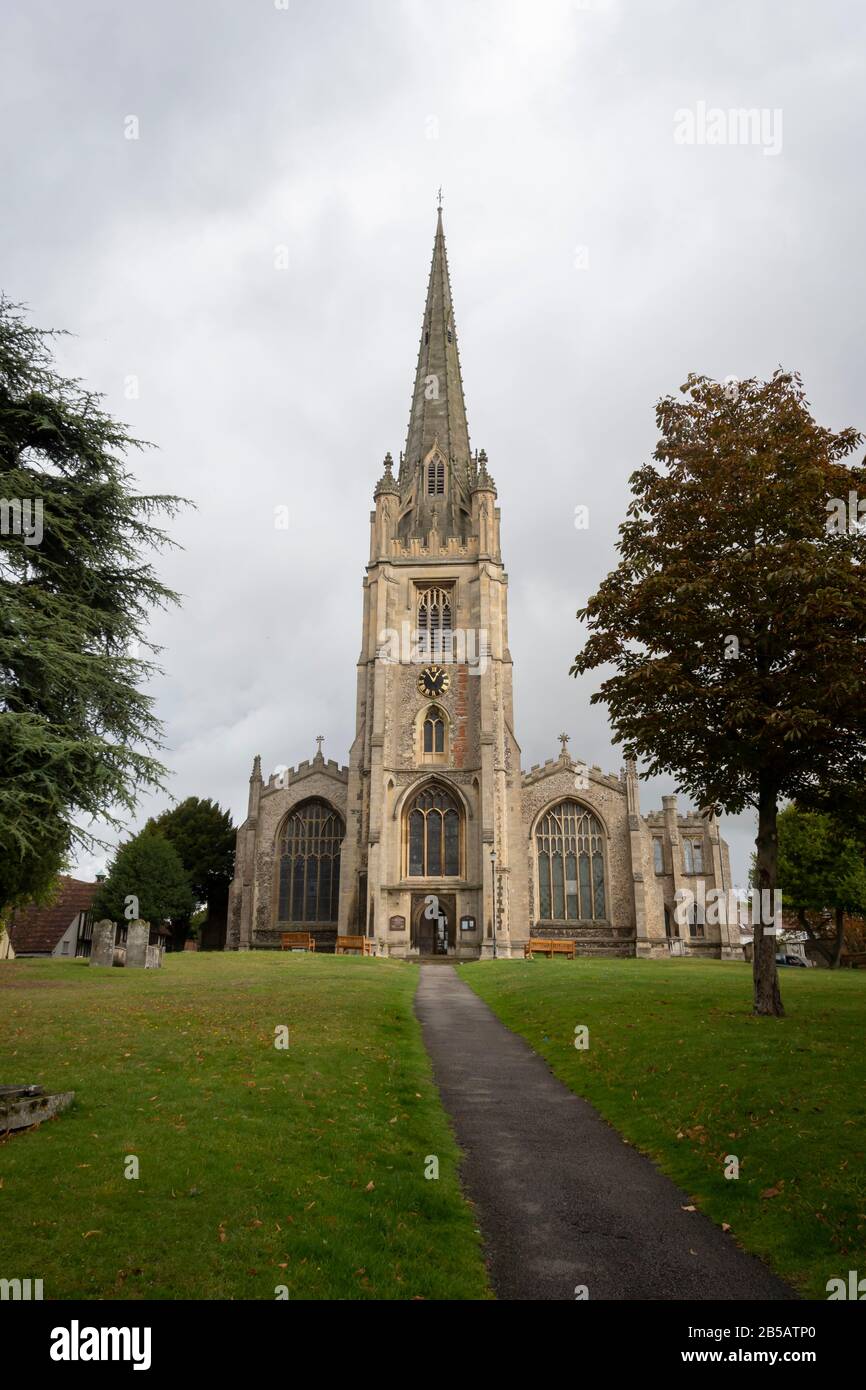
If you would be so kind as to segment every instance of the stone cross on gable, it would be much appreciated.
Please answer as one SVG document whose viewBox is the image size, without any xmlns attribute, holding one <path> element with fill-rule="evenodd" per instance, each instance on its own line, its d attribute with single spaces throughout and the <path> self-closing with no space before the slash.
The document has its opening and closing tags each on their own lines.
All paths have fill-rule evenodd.
<svg viewBox="0 0 866 1390">
<path fill-rule="evenodd" d="M 561 756 L 564 758 L 568 757 L 567 750 L 567 745 L 570 740 L 568 733 L 561 733 L 559 736 L 559 740 L 562 746 Z"/>
<path fill-rule="evenodd" d="M 317 750 L 317 756 L 322 756 L 322 745 L 324 740 L 324 736 L 320 735 L 316 736 Z"/>
</svg>

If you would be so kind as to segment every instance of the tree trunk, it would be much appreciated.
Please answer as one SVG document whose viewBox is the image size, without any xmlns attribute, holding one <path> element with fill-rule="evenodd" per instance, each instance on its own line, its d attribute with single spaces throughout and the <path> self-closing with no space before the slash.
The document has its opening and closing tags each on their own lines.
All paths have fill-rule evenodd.
<svg viewBox="0 0 866 1390">
<path fill-rule="evenodd" d="M 837 906 L 835 910 L 836 926 L 836 936 L 830 961 L 830 969 L 839 969 L 844 940 L 844 909 Z"/>
<path fill-rule="evenodd" d="M 827 943 L 809 921 L 805 909 L 801 907 L 798 911 L 798 919 L 810 941 L 829 966 L 832 960 L 832 955 Z"/>
<path fill-rule="evenodd" d="M 183 950 L 191 927 L 191 918 L 188 914 L 184 916 L 176 919 L 171 919 L 168 923 L 171 930 L 172 949 L 177 950 Z"/>
<path fill-rule="evenodd" d="M 777 788 L 763 772 L 759 778 L 759 805 L 756 865 L 757 885 L 760 891 L 760 902 L 757 918 L 753 923 L 753 961 L 754 1013 L 758 1015 L 784 1017 L 784 1011 L 781 999 L 776 961 L 776 953 L 778 942 L 772 917 L 777 879 Z M 766 903 L 770 906 L 765 915 L 763 909 Z M 766 923 L 761 920 L 766 915 L 769 919 Z"/>
</svg>

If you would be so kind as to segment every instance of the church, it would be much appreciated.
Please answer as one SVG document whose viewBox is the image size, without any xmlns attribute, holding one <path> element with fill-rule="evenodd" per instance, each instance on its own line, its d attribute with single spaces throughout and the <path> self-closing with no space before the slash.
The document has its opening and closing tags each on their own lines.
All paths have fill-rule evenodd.
<svg viewBox="0 0 866 1390">
<path fill-rule="evenodd" d="M 664 796 L 663 810 L 642 814 L 635 764 L 611 774 L 572 757 L 565 734 L 557 756 L 523 771 L 515 727 L 512 662 L 508 644 L 508 581 L 501 552 L 498 495 L 485 452 L 471 450 L 440 206 L 427 291 L 406 445 L 396 469 L 389 453 L 374 489 L 357 669 L 356 732 L 347 767 L 316 755 L 263 780 L 260 756 L 254 758 L 246 819 L 238 829 L 235 877 L 230 890 L 226 949 L 277 948 L 284 931 L 308 931 L 321 951 L 332 949 L 338 935 L 365 935 L 375 954 L 414 959 L 522 956 L 529 936 L 573 939 L 578 955 L 663 956 L 670 953 L 743 959 L 737 922 L 680 921 L 678 891 L 731 891 L 729 855 L 715 818 L 678 814 L 675 796 Z"/>
</svg>

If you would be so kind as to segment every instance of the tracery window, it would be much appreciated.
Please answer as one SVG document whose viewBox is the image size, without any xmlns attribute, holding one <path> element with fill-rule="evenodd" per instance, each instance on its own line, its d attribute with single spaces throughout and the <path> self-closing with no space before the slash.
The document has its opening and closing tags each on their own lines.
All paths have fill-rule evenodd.
<svg viewBox="0 0 866 1390">
<path fill-rule="evenodd" d="M 536 848 L 539 894 L 539 919 L 549 921 L 598 921 L 606 918 L 606 890 L 602 827 L 597 818 L 576 802 L 568 800 L 557 805 L 543 816 L 536 831 Z"/>
<path fill-rule="evenodd" d="M 443 786 L 434 784 L 424 787 L 411 801 L 406 814 L 407 836 L 407 871 L 409 877 L 457 877 L 460 872 L 461 811 L 455 796 Z"/>
<path fill-rule="evenodd" d="M 285 823 L 279 839 L 277 859 L 278 891 L 277 917 L 280 922 L 311 924 L 336 924 L 338 915 L 340 856 L 344 827 L 340 816 L 323 800 L 310 800 L 295 809 Z"/>
<path fill-rule="evenodd" d="M 438 633 L 450 633 L 452 629 L 452 594 L 449 588 L 431 586 L 420 590 L 418 595 L 417 618 L 417 626 L 419 633 L 427 634 L 431 637 Z"/>
</svg>

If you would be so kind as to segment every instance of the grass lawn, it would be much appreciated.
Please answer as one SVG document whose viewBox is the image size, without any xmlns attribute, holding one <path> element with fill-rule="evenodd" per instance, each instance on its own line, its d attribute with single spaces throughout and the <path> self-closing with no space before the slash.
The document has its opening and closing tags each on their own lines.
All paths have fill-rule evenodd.
<svg viewBox="0 0 866 1390">
<path fill-rule="evenodd" d="M 476 1299 L 490 1296 L 472 1211 L 461 1196 L 456 1174 L 458 1152 L 435 1088 L 412 1005 L 418 970 L 397 961 L 272 953 L 183 953 L 167 957 L 161 971 L 98 969 L 77 961 L 16 961 L 0 965 L 0 1049 L 4 1082 L 76 1091 L 75 1107 L 39 1128 L 0 1140 L 0 1277 L 43 1278 L 45 1299 L 274 1299 L 277 1285 L 286 1285 L 291 1299 Z M 440 1180 L 424 1180 L 426 1156 L 438 1156 Z M 124 1178 L 126 1155 L 139 1157 L 140 1178 Z M 289 1048 L 273 1045 L 279 1024 L 289 1028 Z"/>
<path fill-rule="evenodd" d="M 866 1274 L 866 972 L 783 969 L 784 1020 L 751 1017 L 751 967 L 719 962 L 578 959 L 574 961 L 536 959 L 463 965 L 458 972 L 512 1030 L 520 1034 L 546 1059 L 554 1073 L 691 1194 L 696 1205 L 718 1223 L 728 1223 L 741 1245 L 762 1257 L 806 1297 L 826 1299 L 826 1281 L 855 1269 Z M 575 1026 L 589 1026 L 589 1050 L 574 1048 Z M 725 1156 L 740 1158 L 739 1180 L 724 1178 Z"/>
</svg>

